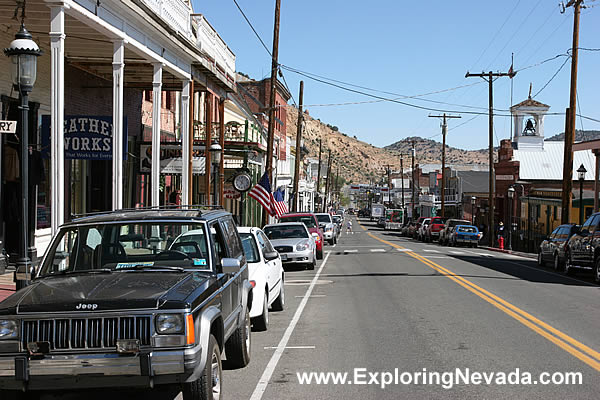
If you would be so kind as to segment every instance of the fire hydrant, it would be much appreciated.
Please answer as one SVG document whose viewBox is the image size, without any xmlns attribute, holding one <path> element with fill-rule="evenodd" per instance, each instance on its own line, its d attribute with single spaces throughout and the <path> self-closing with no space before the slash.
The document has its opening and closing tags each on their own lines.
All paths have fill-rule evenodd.
<svg viewBox="0 0 600 400">
<path fill-rule="evenodd" d="M 500 250 L 504 250 L 504 237 L 502 236 L 500 236 L 498 240 L 499 248 Z"/>
</svg>

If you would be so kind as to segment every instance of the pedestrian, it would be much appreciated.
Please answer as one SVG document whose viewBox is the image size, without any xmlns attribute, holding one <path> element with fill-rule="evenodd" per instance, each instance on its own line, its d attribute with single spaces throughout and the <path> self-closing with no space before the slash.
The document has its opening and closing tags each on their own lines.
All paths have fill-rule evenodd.
<svg viewBox="0 0 600 400">
<path fill-rule="evenodd" d="M 353 221 L 349 220 L 348 219 L 347 226 L 346 234 L 348 234 L 348 232 L 352 232 L 350 233 L 353 234 L 352 226 L 352 222 Z"/>
<path fill-rule="evenodd" d="M 497 230 L 497 238 L 498 242 L 500 242 L 500 238 L 504 238 L 505 233 L 504 226 L 503 222 L 501 221 L 500 220 Z"/>
</svg>

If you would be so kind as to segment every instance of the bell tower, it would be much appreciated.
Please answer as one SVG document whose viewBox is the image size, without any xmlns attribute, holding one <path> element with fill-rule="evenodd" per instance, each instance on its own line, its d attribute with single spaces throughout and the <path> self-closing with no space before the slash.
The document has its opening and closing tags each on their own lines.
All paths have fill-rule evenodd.
<svg viewBox="0 0 600 400">
<path fill-rule="evenodd" d="M 547 105 L 532 99 L 531 94 L 531 84 L 528 99 L 511 107 L 510 109 L 513 120 L 513 143 L 515 143 L 516 148 L 521 150 L 525 149 L 532 150 L 536 149 L 543 150 L 544 146 L 544 118 L 550 107 Z"/>
</svg>

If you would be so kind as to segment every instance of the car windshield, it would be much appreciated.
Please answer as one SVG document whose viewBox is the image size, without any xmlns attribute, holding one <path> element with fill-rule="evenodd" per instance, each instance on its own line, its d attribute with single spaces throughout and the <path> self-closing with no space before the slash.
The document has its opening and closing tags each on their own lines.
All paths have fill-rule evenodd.
<svg viewBox="0 0 600 400">
<path fill-rule="evenodd" d="M 341 216 L 337 215 L 334 215 L 333 218 L 334 222 L 340 222 L 341 220 Z"/>
<path fill-rule="evenodd" d="M 431 222 L 431 224 L 444 224 L 445 222 L 446 221 L 442 218 L 434 218 Z"/>
<path fill-rule="evenodd" d="M 179 270 L 183 268 L 193 268 L 210 269 L 207 243 L 204 225 L 170 221 L 163 223 L 148 223 L 134 222 L 76 226 L 62 229 L 49 250 L 40 271 L 40 276 L 47 276 L 57 274 L 122 271 L 144 269 L 170 268 Z"/>
<path fill-rule="evenodd" d="M 301 238 L 309 238 L 309 235 L 303 227 L 299 226 L 271 226 L 264 229 L 265 234 L 272 240 L 280 239 Z"/>
<path fill-rule="evenodd" d="M 283 222 L 301 222 L 305 224 L 307 228 L 315 228 L 316 224 L 313 216 L 309 215 L 304 215 L 306 216 L 285 216 L 281 217 L 280 221 Z"/>
<path fill-rule="evenodd" d="M 454 220 L 450 221 L 449 225 L 452 227 L 462 224 L 469 223 L 468 221 L 462 220 Z"/>
<path fill-rule="evenodd" d="M 247 262 L 251 263 L 255 263 L 260 261 L 259 253 L 252 233 L 240 233 L 243 248 L 245 256 L 246 256 Z"/>
<path fill-rule="evenodd" d="M 331 221 L 331 216 L 328 214 L 318 214 L 316 215 L 318 222 L 323 223 L 330 223 Z"/>
</svg>

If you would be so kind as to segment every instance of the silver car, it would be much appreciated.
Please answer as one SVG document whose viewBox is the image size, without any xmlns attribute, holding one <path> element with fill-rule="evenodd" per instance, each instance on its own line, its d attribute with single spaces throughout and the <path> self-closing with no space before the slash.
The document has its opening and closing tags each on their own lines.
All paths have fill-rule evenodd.
<svg viewBox="0 0 600 400">
<path fill-rule="evenodd" d="M 283 223 L 267 225 L 262 229 L 271 242 L 273 246 L 280 254 L 283 265 L 295 264 L 300 264 L 305 265 L 307 269 L 314 269 L 316 265 L 316 245 L 313 237 L 303 223 L 297 222 L 291 222 L 289 223 Z"/>
<path fill-rule="evenodd" d="M 338 232 L 337 224 L 333 220 L 331 215 L 327 213 L 316 213 L 317 221 L 318 219 L 319 226 L 323 232 L 324 238 L 331 246 L 337 243 Z"/>
</svg>

